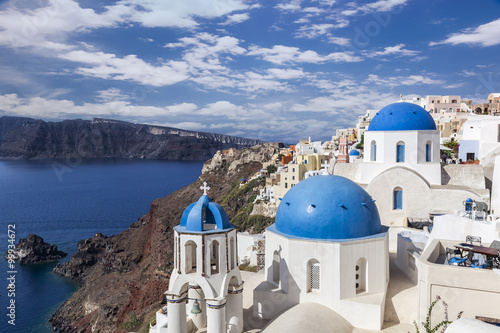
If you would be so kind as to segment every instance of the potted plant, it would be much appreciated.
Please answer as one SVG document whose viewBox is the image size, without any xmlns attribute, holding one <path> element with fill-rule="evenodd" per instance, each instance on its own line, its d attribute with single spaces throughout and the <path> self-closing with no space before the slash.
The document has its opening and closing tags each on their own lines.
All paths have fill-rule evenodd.
<svg viewBox="0 0 500 333">
<path fill-rule="evenodd" d="M 479 165 L 479 161 L 480 163 L 479 159 L 475 159 L 474 162 L 474 164 Z"/>
</svg>

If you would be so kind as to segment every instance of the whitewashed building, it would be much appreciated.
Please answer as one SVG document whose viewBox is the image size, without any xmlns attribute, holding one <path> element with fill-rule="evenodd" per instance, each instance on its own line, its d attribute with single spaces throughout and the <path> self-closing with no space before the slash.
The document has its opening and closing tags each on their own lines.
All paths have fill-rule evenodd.
<svg viewBox="0 0 500 333">
<path fill-rule="evenodd" d="M 297 304 L 312 302 L 327 307 L 355 327 L 375 330 L 379 330 L 383 324 L 386 291 L 389 278 L 388 237 L 387 232 L 388 228 L 381 225 L 376 205 L 370 196 L 362 188 L 346 178 L 328 175 L 320 175 L 304 180 L 288 191 L 278 209 L 275 223 L 266 229 L 265 272 L 266 278 L 254 291 L 253 311 L 256 318 L 271 319 Z"/>
<path fill-rule="evenodd" d="M 183 213 L 180 224 L 174 228 L 174 267 L 169 284 L 169 290 L 165 292 L 168 312 L 166 325 L 164 325 L 165 332 L 178 333 L 194 332 L 206 329 L 206 333 L 241 333 L 243 329 L 243 313 L 242 300 L 243 282 L 238 268 L 237 255 L 237 238 L 235 226 L 231 225 L 223 208 L 210 200 L 206 193 L 207 187 L 205 183 L 203 188 L 205 192 L 196 203 L 189 205 Z M 158 328 L 156 332 L 161 333 L 163 328 Z"/>
<path fill-rule="evenodd" d="M 486 188 L 484 172 L 480 166 L 454 165 L 442 167 L 440 163 L 440 134 L 432 117 L 421 107 L 412 103 L 398 102 L 382 108 L 373 118 L 364 138 L 364 155 L 362 163 L 336 164 L 332 174 L 346 177 L 362 185 L 371 196 L 376 200 L 381 218 L 385 225 L 404 226 L 408 219 L 429 219 L 429 213 L 451 213 L 464 207 L 462 202 L 468 198 L 490 204 L 490 191 Z"/>
</svg>

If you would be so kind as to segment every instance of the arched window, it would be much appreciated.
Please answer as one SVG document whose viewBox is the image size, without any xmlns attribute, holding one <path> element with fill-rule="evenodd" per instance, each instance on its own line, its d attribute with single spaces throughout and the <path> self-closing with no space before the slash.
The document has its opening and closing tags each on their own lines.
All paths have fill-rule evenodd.
<svg viewBox="0 0 500 333">
<path fill-rule="evenodd" d="M 280 254 L 277 252 L 279 251 L 274 251 L 273 258 L 273 263 L 272 267 L 273 275 L 273 282 L 279 285 L 280 277 Z"/>
<path fill-rule="evenodd" d="M 219 272 L 219 243 L 217 240 L 213 240 L 211 244 L 210 267 L 211 265 L 211 274 L 218 274 Z"/>
<path fill-rule="evenodd" d="M 367 266 L 367 262 L 365 258 L 361 258 L 356 262 L 355 271 L 355 280 L 356 292 L 357 294 L 368 291 L 367 290 L 367 272 L 368 274 Z"/>
<path fill-rule="evenodd" d="M 312 259 L 308 261 L 307 268 L 307 280 L 308 284 L 307 289 L 308 292 L 321 290 L 320 289 L 320 264 L 316 259 Z"/>
<path fill-rule="evenodd" d="M 231 270 L 235 268 L 235 253 L 236 251 L 234 241 L 234 237 L 231 237 L 230 240 L 230 268 Z"/>
<path fill-rule="evenodd" d="M 396 162 L 405 162 L 405 143 L 401 141 L 397 143 L 396 158 Z"/>
<path fill-rule="evenodd" d="M 426 144 L 426 162 L 431 162 L 432 160 L 432 143 L 429 139 Z"/>
<path fill-rule="evenodd" d="M 185 243 L 185 273 L 188 274 L 192 273 L 196 273 L 197 269 L 197 246 L 195 242 L 191 240 Z"/>
<path fill-rule="evenodd" d="M 375 162 L 376 160 L 376 149 L 377 147 L 376 142 L 374 139 L 371 143 L 371 153 L 370 160 Z"/>
<path fill-rule="evenodd" d="M 396 187 L 393 191 L 393 209 L 396 210 L 402 210 L 403 208 L 403 191 L 400 187 Z"/>
</svg>

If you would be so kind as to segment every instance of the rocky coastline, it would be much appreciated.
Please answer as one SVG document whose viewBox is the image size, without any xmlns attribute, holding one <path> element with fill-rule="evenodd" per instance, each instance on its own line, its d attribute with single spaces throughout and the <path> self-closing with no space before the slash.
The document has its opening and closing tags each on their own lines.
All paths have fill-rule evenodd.
<svg viewBox="0 0 500 333">
<path fill-rule="evenodd" d="M 247 191 L 234 191 L 241 178 L 246 178 L 255 174 L 262 167 L 263 163 L 275 159 L 279 150 L 277 144 L 267 143 L 240 150 L 228 157 L 219 151 L 205 164 L 198 180 L 166 197 L 154 201 L 149 212 L 120 234 L 110 237 L 100 234 L 79 242 L 77 252 L 69 262 L 57 266 L 54 271 L 58 274 L 76 279 L 82 286 L 53 315 L 50 320 L 56 331 L 63 332 L 147 332 L 148 323 L 162 304 L 172 268 L 173 242 L 172 228 L 179 223 L 183 210 L 191 203 L 197 201 L 201 193 L 200 186 L 206 181 L 211 188 L 209 194 L 213 201 L 220 203 L 224 202 L 223 206 L 232 222 L 241 221 L 252 212 L 253 199 L 263 185 L 263 180 L 256 180 Z"/>
</svg>

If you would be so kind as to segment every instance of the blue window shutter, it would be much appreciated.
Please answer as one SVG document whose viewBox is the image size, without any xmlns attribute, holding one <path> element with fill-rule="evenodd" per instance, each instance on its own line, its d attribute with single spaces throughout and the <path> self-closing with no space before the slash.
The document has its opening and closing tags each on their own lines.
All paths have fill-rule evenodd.
<svg viewBox="0 0 500 333">
<path fill-rule="evenodd" d="M 426 162 L 430 162 L 431 160 L 431 147 L 429 143 L 427 143 L 426 146 Z"/>
<path fill-rule="evenodd" d="M 393 196 L 394 194 L 394 200 L 393 209 L 397 210 L 401 210 L 403 205 L 403 191 L 401 190 L 394 190 Z"/>
<path fill-rule="evenodd" d="M 405 146 L 404 144 L 400 144 L 398 145 L 397 146 L 397 158 L 396 162 L 405 162 Z"/>
<path fill-rule="evenodd" d="M 376 151 L 377 146 L 375 143 L 373 146 L 373 161 L 376 161 L 376 155 L 377 149 Z"/>
</svg>

